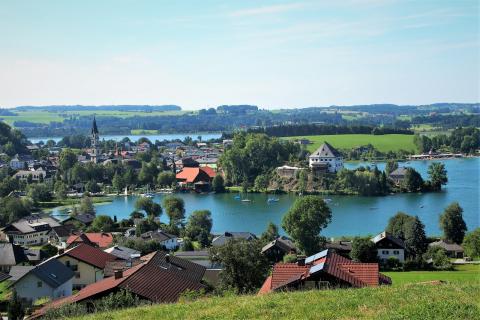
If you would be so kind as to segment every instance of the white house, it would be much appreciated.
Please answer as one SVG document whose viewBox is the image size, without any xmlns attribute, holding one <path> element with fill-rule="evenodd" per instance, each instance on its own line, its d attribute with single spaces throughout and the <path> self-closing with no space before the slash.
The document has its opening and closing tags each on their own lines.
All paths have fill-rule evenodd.
<svg viewBox="0 0 480 320">
<path fill-rule="evenodd" d="M 399 262 L 403 263 L 405 260 L 405 246 L 404 241 L 384 231 L 371 239 L 375 244 L 377 249 L 378 255 L 379 260 L 385 262 L 391 257 L 397 258 Z"/>
<path fill-rule="evenodd" d="M 141 235 L 141 238 L 146 241 L 150 240 L 154 240 L 158 242 L 168 250 L 174 250 L 178 248 L 179 246 L 179 240 L 177 236 L 169 234 L 161 230 L 156 230 L 158 231 L 149 231 Z"/>
<path fill-rule="evenodd" d="M 326 171 L 331 173 L 335 173 L 339 171 L 343 168 L 343 158 L 341 154 L 334 148 L 325 141 L 320 147 L 309 156 L 309 165 L 311 168 L 320 167 L 324 167 Z"/>
<path fill-rule="evenodd" d="M 0 232 L 0 237 L 15 244 L 26 246 L 35 245 L 40 245 L 48 243 L 50 238 L 49 234 L 52 228 L 60 226 L 59 222 L 52 218 L 53 217 L 45 216 L 32 215 L 21 219 L 3 228 Z"/>
<path fill-rule="evenodd" d="M 15 173 L 13 177 L 19 179 L 23 181 L 27 181 L 30 175 L 32 177 L 32 181 L 37 182 L 45 179 L 47 175 L 47 172 L 42 168 L 37 168 L 39 169 L 31 170 L 20 170 L 16 173 Z"/>
<path fill-rule="evenodd" d="M 51 299 L 55 299 L 66 296 L 70 296 L 72 293 L 72 280 L 74 276 L 74 272 L 67 267 L 65 265 L 54 259 L 49 259 L 30 270 L 18 279 L 13 285 L 19 297 L 28 301 L 33 302 L 39 298 L 50 297 Z"/>
</svg>

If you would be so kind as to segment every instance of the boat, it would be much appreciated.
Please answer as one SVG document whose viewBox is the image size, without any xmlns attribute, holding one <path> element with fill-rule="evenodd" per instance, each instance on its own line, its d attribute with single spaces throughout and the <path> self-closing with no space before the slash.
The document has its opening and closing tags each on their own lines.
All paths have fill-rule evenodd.
<svg viewBox="0 0 480 320">
<path fill-rule="evenodd" d="M 243 199 L 240 201 L 245 202 L 252 202 L 252 200 L 248 199 Z"/>
<path fill-rule="evenodd" d="M 234 197 L 235 200 L 240 200 L 241 198 L 241 196 L 239 195 L 237 195 L 235 196 Z"/>
<path fill-rule="evenodd" d="M 128 196 L 128 189 L 126 186 L 124 190 L 124 195 L 127 196 Z"/>
<path fill-rule="evenodd" d="M 279 198 L 268 198 L 267 201 L 269 203 L 278 202 L 279 200 Z"/>
<path fill-rule="evenodd" d="M 328 198 L 324 198 L 326 199 L 322 199 L 327 203 L 328 203 L 332 201 L 332 199 Z"/>
<path fill-rule="evenodd" d="M 143 197 L 149 198 L 153 198 L 155 195 L 151 193 L 146 193 L 142 195 L 144 196 Z"/>
</svg>

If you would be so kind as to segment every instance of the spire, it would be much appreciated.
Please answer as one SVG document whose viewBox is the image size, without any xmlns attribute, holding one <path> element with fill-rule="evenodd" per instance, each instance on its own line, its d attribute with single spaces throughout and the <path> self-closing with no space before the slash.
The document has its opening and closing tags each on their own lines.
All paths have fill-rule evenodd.
<svg viewBox="0 0 480 320">
<path fill-rule="evenodd" d="M 95 117 L 94 115 L 93 121 L 91 133 L 93 134 L 97 134 L 99 133 L 98 130 Z"/>
</svg>

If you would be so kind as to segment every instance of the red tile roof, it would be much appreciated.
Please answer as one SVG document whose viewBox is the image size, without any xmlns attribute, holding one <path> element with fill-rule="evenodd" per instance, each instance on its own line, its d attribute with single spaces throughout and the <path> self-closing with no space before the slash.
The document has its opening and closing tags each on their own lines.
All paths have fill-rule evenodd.
<svg viewBox="0 0 480 320">
<path fill-rule="evenodd" d="M 117 258 L 116 256 L 112 255 L 101 250 L 101 249 L 90 246 L 91 245 L 81 243 L 73 248 L 68 250 L 60 256 L 68 256 L 86 263 L 101 269 L 104 269 L 107 262 L 116 260 Z"/>
<path fill-rule="evenodd" d="M 279 263 L 275 264 L 272 271 L 272 275 L 267 278 L 261 288 L 259 294 L 267 293 L 287 286 L 291 286 L 298 282 L 311 277 L 317 277 L 318 272 L 332 276 L 355 287 L 376 286 L 380 284 L 391 284 L 391 280 L 386 276 L 379 273 L 379 268 L 378 263 L 360 263 L 352 261 L 331 251 L 327 251 L 325 256 L 303 266 L 293 263 Z M 314 266 L 319 266 L 323 264 L 320 268 L 313 269 Z"/>
<path fill-rule="evenodd" d="M 101 232 L 103 233 L 83 233 L 79 235 L 74 235 L 70 236 L 67 240 L 67 245 L 71 245 L 73 243 L 86 243 L 90 242 L 97 246 L 101 248 L 107 248 L 111 246 L 113 242 L 113 237 L 111 233 L 105 233 Z"/>
<path fill-rule="evenodd" d="M 205 167 L 201 167 L 200 169 L 207 173 L 210 178 L 214 178 L 216 175 L 216 173 L 214 169 L 208 166 L 203 166 Z"/>
<path fill-rule="evenodd" d="M 211 179 L 211 178 L 207 171 L 203 170 L 203 168 L 195 167 L 196 168 L 189 167 L 185 167 L 176 175 L 176 179 L 179 180 L 185 181 L 187 183 L 193 183 L 199 181 L 207 181 Z"/>
</svg>

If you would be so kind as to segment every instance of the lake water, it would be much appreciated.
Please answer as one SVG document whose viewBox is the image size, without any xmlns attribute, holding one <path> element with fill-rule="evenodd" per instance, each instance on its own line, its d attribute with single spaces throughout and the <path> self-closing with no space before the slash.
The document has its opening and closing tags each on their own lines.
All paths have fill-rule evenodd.
<svg viewBox="0 0 480 320">
<path fill-rule="evenodd" d="M 157 140 L 161 141 L 166 140 L 176 140 L 178 139 L 183 140 L 187 137 L 191 137 L 193 139 L 197 139 L 198 136 L 201 136 L 203 141 L 206 141 L 212 139 L 217 139 L 221 137 L 221 133 L 180 133 L 176 134 L 156 134 L 134 135 L 101 135 L 100 138 L 102 140 L 109 140 L 120 141 L 126 137 L 127 137 L 132 141 L 136 141 L 141 138 L 144 137 L 148 138 L 153 143 Z M 37 143 L 41 141 L 45 142 L 49 140 L 53 140 L 58 143 L 63 137 L 36 137 L 34 138 L 27 138 L 33 143 Z"/>
<path fill-rule="evenodd" d="M 321 233 L 326 236 L 357 235 L 375 234 L 382 231 L 386 226 L 389 218 L 398 211 L 403 211 L 412 215 L 418 215 L 425 225 L 427 235 L 440 235 L 439 222 L 439 216 L 451 202 L 458 201 L 464 210 L 464 218 L 470 231 L 479 226 L 479 176 L 480 158 L 465 158 L 459 159 L 444 160 L 448 173 L 449 183 L 441 192 L 420 194 L 399 194 L 382 197 L 336 196 L 324 196 L 333 200 L 328 203 L 332 211 L 332 223 Z M 249 194 L 248 198 L 253 201 L 248 203 L 234 199 L 234 194 L 229 194 L 176 194 L 185 200 L 187 216 L 194 210 L 207 209 L 212 212 L 213 224 L 213 233 L 220 233 L 226 231 L 248 231 L 259 234 L 265 230 L 269 220 L 280 226 L 282 217 L 288 210 L 297 196 L 289 194 L 278 196 L 279 202 L 267 203 L 268 194 Z M 112 203 L 96 205 L 97 214 L 117 215 L 118 220 L 128 217 L 133 210 L 136 197 L 132 196 L 127 197 L 119 196 Z M 413 161 L 404 165 L 414 167 L 426 180 L 429 161 Z M 350 169 L 366 164 L 358 163 L 347 163 L 346 167 Z M 166 195 L 158 195 L 153 199 L 160 203 Z M 160 219 L 166 223 L 169 219 L 163 214 Z M 378 167 L 383 170 L 385 163 L 377 163 Z"/>
</svg>

